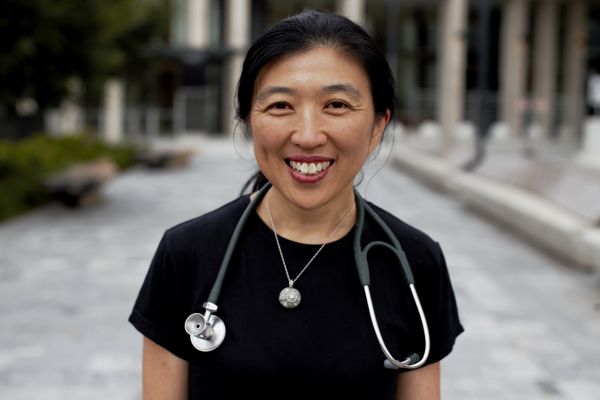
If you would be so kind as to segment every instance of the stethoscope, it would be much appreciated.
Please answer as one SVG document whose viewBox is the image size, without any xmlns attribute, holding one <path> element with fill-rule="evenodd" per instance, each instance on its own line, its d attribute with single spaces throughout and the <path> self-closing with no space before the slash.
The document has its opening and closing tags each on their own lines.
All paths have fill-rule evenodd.
<svg viewBox="0 0 600 400">
<path fill-rule="evenodd" d="M 405 254 L 396 237 L 384 222 L 355 190 L 355 195 L 357 211 L 357 220 L 353 243 L 355 260 L 361 285 L 363 286 L 371 320 L 376 336 L 382 350 L 385 355 L 384 366 L 390 369 L 413 369 L 422 366 L 427 360 L 430 349 L 430 340 L 427 322 L 417 293 L 415 288 L 413 274 Z M 376 246 L 382 246 L 393 252 L 397 257 L 401 266 L 405 280 L 410 289 L 420 317 L 425 342 L 422 358 L 416 353 L 411 354 L 402 361 L 395 359 L 388 350 L 382 337 L 375 314 L 370 292 L 370 272 L 367 258 L 368 252 Z M 221 345 L 225 337 L 225 325 L 221 319 L 214 314 L 218 309 L 217 302 L 221 289 L 222 283 L 232 255 L 242 230 L 251 214 L 262 200 L 270 187 L 270 184 L 265 184 L 246 208 L 235 228 L 225 253 L 216 279 L 207 300 L 203 305 L 205 311 L 204 315 L 197 313 L 192 314 L 185 320 L 185 330 L 190 336 L 192 345 L 199 351 L 206 352 L 214 350 Z M 365 217 L 365 210 L 376 222 L 386 234 L 392 244 L 381 241 L 375 241 L 368 244 L 363 248 L 361 244 L 361 240 Z"/>
</svg>

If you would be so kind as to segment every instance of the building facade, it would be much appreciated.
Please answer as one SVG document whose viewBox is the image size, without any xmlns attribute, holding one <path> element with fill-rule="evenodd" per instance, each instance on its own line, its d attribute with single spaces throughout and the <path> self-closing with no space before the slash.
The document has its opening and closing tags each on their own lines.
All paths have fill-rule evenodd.
<svg viewBox="0 0 600 400">
<path fill-rule="evenodd" d="M 260 0 L 172 0 L 171 41 L 169 47 L 156 52 L 166 60 L 156 73 L 155 96 L 167 109 L 171 107 L 173 132 L 207 132 L 231 135 L 235 125 L 233 108 L 235 88 L 246 49 L 257 36 L 275 21 L 308 7 L 338 12 L 356 21 L 374 36 L 385 50 L 396 76 L 399 102 L 398 120 L 407 127 L 416 129 L 424 122 L 437 125 L 441 134 L 440 151 L 451 148 L 465 126 L 480 127 L 474 130 L 490 135 L 499 132 L 520 139 L 581 144 L 586 124 L 600 105 L 600 51 L 600 4 L 591 0 L 318 0 L 293 1 Z"/>
</svg>

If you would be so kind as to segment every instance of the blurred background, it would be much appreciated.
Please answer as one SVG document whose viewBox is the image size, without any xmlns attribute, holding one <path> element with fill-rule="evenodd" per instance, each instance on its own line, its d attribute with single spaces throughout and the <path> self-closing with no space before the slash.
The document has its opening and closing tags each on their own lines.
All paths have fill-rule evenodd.
<svg viewBox="0 0 600 400">
<path fill-rule="evenodd" d="M 593 0 L 547 1 L 490 0 L 416 1 L 412 0 L 230 1 L 206 0 L 113 0 L 110 5 L 100 1 L 6 1 L 2 2 L 0 26 L 3 56 L 0 62 L 0 139 L 22 140 L 38 132 L 54 138 L 85 132 L 107 143 L 142 142 L 192 135 L 230 136 L 235 128 L 233 101 L 238 74 L 246 47 L 272 22 L 308 7 L 337 11 L 361 23 L 385 49 L 395 74 L 399 106 L 397 128 L 412 137 L 425 136 L 421 149 L 458 159 L 469 169 L 477 167 L 484 157 L 487 144 L 572 159 L 580 166 L 598 168 L 598 121 L 595 117 L 600 104 L 600 3 Z"/>
<path fill-rule="evenodd" d="M 592 0 L 89 0 L 1 0 L 0 9 L 0 259 L 0 398 L 28 399 L 43 398 L 139 398 L 139 338 L 125 320 L 163 229 L 212 209 L 235 196 L 255 166 L 234 117 L 233 98 L 243 58 L 249 45 L 272 23 L 307 7 L 339 12 L 362 25 L 384 49 L 396 78 L 398 112 L 385 147 L 386 168 L 373 180 L 367 179 L 369 197 L 437 238 L 445 250 L 467 331 L 449 361 L 444 383 L 446 398 L 501 399 L 590 399 L 600 393 L 600 87 L 600 1 Z M 40 340 L 39 321 L 44 321 L 44 340 Z"/>
<path fill-rule="evenodd" d="M 22 138 L 40 130 L 56 136 L 89 129 L 110 139 L 139 135 L 174 135 L 184 132 L 230 134 L 232 129 L 231 104 L 240 63 L 247 45 L 275 21 L 307 7 L 342 12 L 363 25 L 384 48 L 396 74 L 400 122 L 412 128 L 433 120 L 442 128 L 448 146 L 459 133 L 478 123 L 484 107 L 486 133 L 490 126 L 507 131 L 507 135 L 547 138 L 581 144 L 583 128 L 600 104 L 600 54 L 599 2 L 592 1 L 492 1 L 379 0 L 367 1 L 333 0 L 309 1 L 113 0 L 110 5 L 100 1 L 6 1 L 2 2 L 2 37 L 0 138 Z"/>
</svg>

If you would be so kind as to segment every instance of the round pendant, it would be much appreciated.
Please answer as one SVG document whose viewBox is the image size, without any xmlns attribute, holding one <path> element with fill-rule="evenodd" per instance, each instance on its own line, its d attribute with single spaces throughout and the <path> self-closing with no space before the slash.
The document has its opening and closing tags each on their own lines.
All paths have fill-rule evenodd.
<svg viewBox="0 0 600 400">
<path fill-rule="evenodd" d="M 296 307 L 300 304 L 301 298 L 300 292 L 296 289 L 292 287 L 286 287 L 280 292 L 279 297 L 279 301 L 283 307 L 290 309 Z"/>
</svg>

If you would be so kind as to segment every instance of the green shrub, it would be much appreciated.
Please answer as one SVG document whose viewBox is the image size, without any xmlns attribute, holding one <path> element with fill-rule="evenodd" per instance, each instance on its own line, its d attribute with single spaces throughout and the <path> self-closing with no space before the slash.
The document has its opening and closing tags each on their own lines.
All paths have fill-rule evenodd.
<svg viewBox="0 0 600 400">
<path fill-rule="evenodd" d="M 135 162 L 137 151 L 134 145 L 128 145 L 109 146 L 90 134 L 82 134 L 74 136 L 55 138 L 41 134 L 16 142 L 0 140 L 0 220 L 3 220 L 45 203 L 49 198 L 43 186 L 43 179 L 48 175 L 63 169 L 75 163 L 103 157 L 110 157 L 116 162 L 120 169 L 124 169 L 130 166 Z"/>
</svg>

